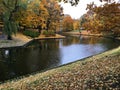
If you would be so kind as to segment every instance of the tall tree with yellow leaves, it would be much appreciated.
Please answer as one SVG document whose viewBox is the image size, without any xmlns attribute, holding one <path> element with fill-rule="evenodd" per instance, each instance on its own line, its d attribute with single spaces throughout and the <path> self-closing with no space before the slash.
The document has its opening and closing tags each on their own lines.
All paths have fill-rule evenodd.
<svg viewBox="0 0 120 90">
<path fill-rule="evenodd" d="M 74 22 L 72 18 L 70 18 L 72 17 L 68 15 L 64 17 L 63 22 L 63 26 L 62 24 L 63 28 L 63 31 L 69 31 L 73 30 L 73 22 Z"/>
<path fill-rule="evenodd" d="M 118 35 L 116 36 L 120 35 L 120 7 L 119 9 L 120 4 L 119 3 L 115 3 L 115 2 L 113 3 L 106 3 L 105 5 L 97 7 L 98 6 L 94 6 L 94 4 L 88 7 L 90 11 L 94 12 L 93 13 L 93 17 L 90 19 L 89 17 L 89 21 L 85 24 L 86 28 L 92 31 L 93 32 L 102 33 L 104 32 L 113 34 L 114 36 Z"/>
<path fill-rule="evenodd" d="M 21 25 L 25 27 L 26 28 L 38 29 L 39 31 L 40 33 L 42 29 L 45 28 L 46 28 L 46 21 L 48 17 L 48 15 L 49 15 L 47 10 L 43 4 L 44 3 L 42 3 L 38 0 L 34 1 L 29 2 L 26 13 L 25 17 L 21 19 Z"/>
<path fill-rule="evenodd" d="M 56 0 L 43 0 L 40 2 L 44 4 L 43 5 L 47 8 L 49 16 L 47 19 L 46 24 L 47 24 L 46 29 L 48 30 L 52 30 L 56 31 L 60 26 L 61 13 L 62 15 L 62 12 L 63 14 L 62 9 L 58 3 L 58 1 Z"/>
</svg>

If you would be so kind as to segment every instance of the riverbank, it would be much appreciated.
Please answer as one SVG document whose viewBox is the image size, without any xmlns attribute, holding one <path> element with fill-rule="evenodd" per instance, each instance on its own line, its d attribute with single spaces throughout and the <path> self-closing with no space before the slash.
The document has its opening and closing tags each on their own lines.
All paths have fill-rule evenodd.
<svg viewBox="0 0 120 90">
<path fill-rule="evenodd" d="M 38 40 L 45 39 L 57 39 L 64 38 L 66 37 L 58 34 L 56 34 L 55 36 L 47 37 L 43 36 L 45 35 L 41 35 L 38 37 L 33 39 L 20 33 L 16 33 L 18 34 L 12 36 L 13 38 L 13 40 L 0 40 L 0 48 L 14 47 L 18 47 L 23 46 L 35 39 L 40 39 Z"/>
<path fill-rule="evenodd" d="M 94 36 L 104 36 L 101 34 L 93 34 L 88 31 L 85 30 L 80 32 L 78 31 L 74 31 L 68 32 L 64 32 L 64 34 L 75 35 L 81 35 Z"/>
<path fill-rule="evenodd" d="M 24 78 L 11 81 L 5 83 L 0 85 L 0 90 L 119 90 L 120 88 L 120 47 L 117 48 L 106 52 L 105 52 L 101 54 L 97 55 L 81 60 L 77 61 L 73 63 L 69 64 L 56 68 L 40 73 L 34 74 L 36 75 L 31 75 L 28 77 L 24 77 Z"/>
<path fill-rule="evenodd" d="M 120 40 L 120 37 L 114 37 L 110 35 L 97 34 L 93 34 L 88 31 L 85 30 L 80 32 L 79 31 L 75 31 L 67 32 L 63 32 L 63 34 L 72 35 L 80 35 L 91 36 L 104 37 L 114 39 Z"/>
</svg>

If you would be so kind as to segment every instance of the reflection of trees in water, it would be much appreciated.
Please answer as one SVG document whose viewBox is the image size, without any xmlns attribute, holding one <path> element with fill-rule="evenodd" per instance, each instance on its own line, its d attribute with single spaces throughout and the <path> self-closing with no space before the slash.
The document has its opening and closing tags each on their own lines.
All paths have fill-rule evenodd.
<svg viewBox="0 0 120 90">
<path fill-rule="evenodd" d="M 94 44 L 99 43 L 99 40 L 102 40 L 98 37 L 88 36 L 81 36 L 80 39 L 81 44 Z"/>
<path fill-rule="evenodd" d="M 63 40 L 62 42 L 63 46 L 66 46 L 74 44 L 84 44 L 88 45 L 88 44 L 92 45 L 96 44 L 100 44 L 107 48 L 108 49 L 110 49 L 114 47 L 118 46 L 118 45 L 120 42 L 116 41 L 118 40 L 101 37 L 91 36 L 86 36 L 80 35 L 82 36 L 77 35 L 72 37 L 68 37 L 68 38 Z M 113 46 L 113 44 L 114 44 L 114 45 Z"/>
<path fill-rule="evenodd" d="M 3 79 L 7 79 L 15 77 L 22 75 L 28 74 L 34 72 L 42 70 L 53 66 L 57 66 L 57 63 L 58 65 L 60 61 L 59 58 L 59 40 L 54 40 L 56 41 L 52 40 L 48 41 L 47 40 L 43 40 L 41 41 L 36 41 L 32 43 L 27 47 L 19 48 L 9 48 L 7 49 L 8 51 L 6 55 L 5 54 L 5 49 L 1 49 L 0 52 L 0 81 L 1 81 L 3 77 Z M 47 47 L 45 46 L 46 44 L 47 46 Z"/>
<path fill-rule="evenodd" d="M 1 67 L 0 72 L 3 74 L 0 74 L 0 80 L 2 80 L 12 78 L 16 75 L 14 64 L 15 60 L 14 56 L 16 55 L 16 51 L 13 52 L 13 50 L 9 49 L 1 49 L 0 52 L 1 50 L 0 55 L 1 53 L 0 60 L 1 60 L 0 63 L 1 64 L 3 65 L 0 65 L 0 69 Z M 15 52 L 15 54 L 13 53 Z"/>
<path fill-rule="evenodd" d="M 67 39 L 63 39 L 63 43 L 62 41 L 63 46 L 67 46 L 72 44 L 76 44 L 80 42 L 80 39 L 77 37 L 73 36 L 69 37 L 68 35 Z"/>
<path fill-rule="evenodd" d="M 3 62 L 0 61 L 0 69 L 1 67 L 0 72 L 0 81 L 3 81 L 4 79 L 8 79 L 8 73 L 7 66 L 5 66 Z"/>
<path fill-rule="evenodd" d="M 49 67 L 56 64 L 56 66 L 59 62 L 59 53 L 58 55 L 59 51 L 58 53 L 59 47 L 59 40 L 40 40 L 36 41 L 27 47 L 25 48 L 30 51 L 26 53 L 28 54 L 25 56 L 26 58 L 27 65 L 29 68 L 28 72 L 29 71 L 38 71 Z"/>
<path fill-rule="evenodd" d="M 99 44 L 106 48 L 107 48 L 107 50 L 112 48 L 118 46 L 118 42 L 119 44 L 120 42 L 105 38 L 100 37 L 96 37 L 80 36 L 75 36 L 73 37 L 68 37 L 67 39 L 63 39 L 45 40 L 40 40 L 32 42 L 31 44 L 26 47 L 20 48 L 16 48 L 0 49 L 0 78 L 1 80 L 6 78 L 6 79 L 14 77 L 21 75 L 23 75 L 38 71 L 55 66 L 59 65 L 61 57 L 60 54 L 60 49 L 62 46 L 66 46 L 74 44 L 84 44 L 89 46 L 86 46 L 87 49 L 85 50 L 92 51 L 94 49 L 99 49 L 96 47 L 91 48 L 91 44 L 90 46 L 91 43 L 93 47 L 94 45 L 92 44 Z M 76 45 L 78 46 L 80 45 Z M 92 53 L 94 53 L 93 51 Z M 76 46 L 75 47 L 76 49 Z"/>
<path fill-rule="evenodd" d="M 106 38 L 104 38 L 99 42 L 101 43 L 105 46 L 103 47 L 107 47 L 107 49 L 110 49 L 118 46 L 119 44 L 120 46 L 120 44 L 119 40 Z"/>
<path fill-rule="evenodd" d="M 63 40 L 63 45 L 65 46 L 73 44 L 94 44 L 98 43 L 99 38 L 97 38 L 89 36 L 83 36 L 79 35 L 81 36 L 75 35 L 77 36 L 69 37 L 68 38 Z"/>
<path fill-rule="evenodd" d="M 28 47 L 32 48 L 36 49 L 34 48 L 40 48 L 42 50 L 47 50 L 58 49 L 59 47 L 59 40 L 55 39 L 53 40 L 38 40 L 34 41 L 28 46 L 26 47 L 30 48 Z"/>
<path fill-rule="evenodd" d="M 100 44 L 108 49 L 110 49 L 119 45 L 117 44 L 120 44 L 120 42 L 118 40 L 107 38 L 102 37 L 90 36 L 85 36 L 81 37 L 81 40 L 80 40 L 82 44 L 93 44 L 91 45 L 96 44 Z"/>
<path fill-rule="evenodd" d="M 49 50 L 58 49 L 59 47 L 59 40 L 55 39 L 53 40 L 42 40 L 40 41 L 43 49 Z"/>
</svg>

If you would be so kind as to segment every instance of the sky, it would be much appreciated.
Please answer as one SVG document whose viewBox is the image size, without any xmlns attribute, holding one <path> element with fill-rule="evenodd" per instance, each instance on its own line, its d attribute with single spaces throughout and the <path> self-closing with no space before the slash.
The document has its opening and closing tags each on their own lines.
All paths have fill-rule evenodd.
<svg viewBox="0 0 120 90">
<path fill-rule="evenodd" d="M 98 6 L 102 4 L 99 0 L 80 0 L 79 4 L 76 6 L 71 6 L 71 5 L 67 3 L 63 3 L 62 1 L 61 5 L 63 8 L 63 10 L 64 14 L 68 14 L 74 19 L 79 19 L 82 15 L 86 13 L 88 11 L 86 10 L 87 4 L 94 2 L 97 6 Z M 119 0 L 114 0 L 117 1 Z"/>
</svg>

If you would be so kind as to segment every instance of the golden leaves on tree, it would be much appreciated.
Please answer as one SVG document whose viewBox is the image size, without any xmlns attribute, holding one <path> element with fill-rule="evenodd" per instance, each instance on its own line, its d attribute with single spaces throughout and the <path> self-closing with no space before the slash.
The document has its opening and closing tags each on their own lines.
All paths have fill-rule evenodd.
<svg viewBox="0 0 120 90">
<path fill-rule="evenodd" d="M 99 33 L 104 31 L 105 32 L 111 33 L 112 34 L 116 36 L 119 36 L 120 34 L 120 7 L 119 9 L 120 5 L 119 3 L 115 3 L 116 2 L 112 3 L 107 4 L 109 3 L 107 3 L 102 6 L 96 7 L 98 6 L 94 7 L 95 6 L 94 4 L 88 5 L 88 8 L 89 10 L 87 14 L 88 17 L 87 18 L 88 22 L 87 22 L 83 25 L 92 32 L 97 32 Z M 89 13 L 90 12 L 92 13 Z"/>
</svg>

